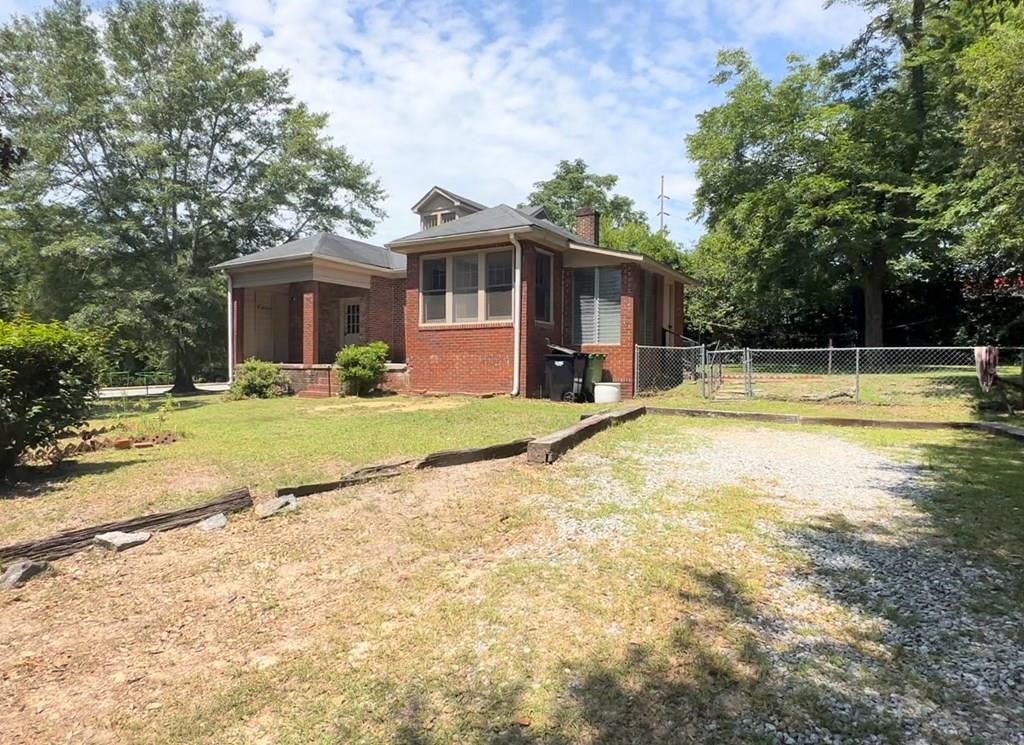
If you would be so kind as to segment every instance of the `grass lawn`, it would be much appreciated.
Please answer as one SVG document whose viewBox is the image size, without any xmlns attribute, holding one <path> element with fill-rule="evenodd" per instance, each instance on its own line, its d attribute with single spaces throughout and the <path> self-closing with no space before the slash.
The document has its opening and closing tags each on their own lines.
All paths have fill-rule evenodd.
<svg viewBox="0 0 1024 745">
<path fill-rule="evenodd" d="M 751 399 L 744 398 L 741 372 L 736 372 L 734 378 L 727 378 L 714 398 L 704 398 L 698 383 L 687 383 L 657 395 L 642 397 L 644 402 L 660 406 L 799 414 L 813 416 L 832 416 L 880 419 L 908 419 L 934 421 L 966 421 L 984 419 L 1024 423 L 1024 416 L 1006 416 L 995 393 L 982 394 L 975 377 L 967 373 L 952 378 L 949 373 L 897 375 L 861 375 L 860 402 L 854 398 L 855 380 L 853 375 L 755 376 L 754 395 Z M 1009 400 L 1018 409 L 1024 407 L 1020 393 L 1009 392 Z M 809 397 L 836 394 L 846 395 L 817 402 Z M 1015 369 L 1005 373 L 1006 377 L 1014 379 Z"/>
<path fill-rule="evenodd" d="M 0 709 L 0 729 L 11 742 L 41 742 L 73 735 L 78 741 L 157 743 L 496 743 L 883 742 L 1015 742 L 1022 734 L 1024 657 L 1021 579 L 1024 574 L 1024 451 L 1013 441 L 965 432 L 826 429 L 648 416 L 598 435 L 549 468 L 530 467 L 518 459 L 420 473 L 302 500 L 299 511 L 267 522 L 240 515 L 220 534 L 180 531 L 158 535 L 145 546 L 114 557 L 90 551 L 57 563 L 58 573 L 0 597 L 0 690 L 13 705 Z M 510 420 L 513 401 L 470 403 Z"/>
<path fill-rule="evenodd" d="M 258 495 L 268 495 L 279 486 L 330 480 L 354 466 L 405 456 L 421 456 L 437 450 L 485 445 L 550 432 L 574 422 L 587 407 L 534 400 L 407 397 L 255 400 L 226 402 L 220 396 L 204 395 L 174 399 L 177 408 L 161 416 L 159 399 L 145 403 L 116 401 L 97 403 L 95 424 L 122 423 L 130 431 L 174 430 L 183 436 L 179 443 L 142 450 L 105 450 L 54 467 L 22 468 L 15 478 L 19 481 L 0 494 L 0 542 L 42 537 L 61 529 L 78 527 L 197 503 L 246 484 Z"/>
</svg>

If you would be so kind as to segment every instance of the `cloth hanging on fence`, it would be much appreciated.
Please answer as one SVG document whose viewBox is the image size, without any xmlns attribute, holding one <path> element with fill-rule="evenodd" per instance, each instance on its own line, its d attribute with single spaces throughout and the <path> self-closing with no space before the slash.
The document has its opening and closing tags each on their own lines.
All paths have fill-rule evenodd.
<svg viewBox="0 0 1024 745">
<path fill-rule="evenodd" d="M 996 382 L 997 378 L 998 358 L 998 348 L 990 346 L 984 347 L 975 347 L 974 352 L 978 379 L 983 391 L 988 392 Z"/>
</svg>

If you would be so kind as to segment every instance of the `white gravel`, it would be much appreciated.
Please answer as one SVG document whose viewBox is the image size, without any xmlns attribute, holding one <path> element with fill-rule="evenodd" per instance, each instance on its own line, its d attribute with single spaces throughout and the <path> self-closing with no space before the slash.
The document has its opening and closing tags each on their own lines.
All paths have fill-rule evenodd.
<svg viewBox="0 0 1024 745">
<path fill-rule="evenodd" d="M 753 616 L 737 620 L 747 626 L 770 663 L 769 679 L 780 697 L 818 697 L 816 718 L 768 710 L 713 724 L 724 740 L 794 743 L 885 742 L 930 743 L 1024 743 L 1024 612 L 1003 597 L 1009 582 L 999 571 L 952 548 L 926 510 L 933 489 L 927 473 L 915 464 L 896 461 L 840 437 L 804 431 L 737 427 L 707 429 L 694 450 L 691 430 L 676 443 L 661 439 L 651 446 L 633 446 L 619 455 L 639 459 L 646 483 L 640 488 L 615 476 L 614 460 L 583 452 L 566 459 L 585 473 L 574 485 L 579 497 L 575 504 L 551 507 L 563 543 L 626 540 L 630 524 L 605 517 L 588 522 L 566 510 L 612 503 L 631 511 L 656 492 L 682 501 L 718 487 L 744 482 L 764 492 L 783 517 L 759 521 L 758 532 L 769 552 L 734 540 L 727 548 L 728 561 L 765 561 L 774 568 L 771 601 L 754 606 Z M 666 529 L 705 531 L 713 528 L 699 511 L 691 513 L 689 525 L 665 522 Z M 774 550 L 784 551 L 793 561 L 771 561 Z M 850 644 L 851 633 L 862 643 Z"/>
</svg>

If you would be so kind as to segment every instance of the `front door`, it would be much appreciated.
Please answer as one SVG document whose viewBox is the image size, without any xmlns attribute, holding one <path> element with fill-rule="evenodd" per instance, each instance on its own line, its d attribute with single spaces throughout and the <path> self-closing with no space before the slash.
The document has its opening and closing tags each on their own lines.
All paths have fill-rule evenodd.
<svg viewBox="0 0 1024 745">
<path fill-rule="evenodd" d="M 339 302 L 339 309 L 340 313 L 339 326 L 341 333 L 341 346 L 364 344 L 366 340 L 365 327 L 365 301 L 361 298 L 342 298 Z"/>
</svg>

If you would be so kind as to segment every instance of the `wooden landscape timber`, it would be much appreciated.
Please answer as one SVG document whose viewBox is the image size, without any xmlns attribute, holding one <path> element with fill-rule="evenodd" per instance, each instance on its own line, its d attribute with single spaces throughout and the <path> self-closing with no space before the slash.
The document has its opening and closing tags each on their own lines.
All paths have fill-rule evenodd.
<svg viewBox="0 0 1024 745">
<path fill-rule="evenodd" d="M 527 452 L 528 444 L 532 442 L 532 438 L 525 438 L 510 442 L 477 448 L 460 449 L 436 452 L 426 456 L 416 465 L 416 469 L 422 469 L 455 466 L 474 462 L 515 457 Z"/>
<path fill-rule="evenodd" d="M 168 512 L 152 514 L 120 521 L 64 532 L 47 538 L 0 547 L 0 561 L 6 562 L 15 559 L 37 559 L 50 560 L 68 556 L 91 546 L 96 535 L 114 531 L 129 532 L 140 531 L 159 532 L 192 525 L 207 517 L 220 513 L 238 512 L 252 507 L 253 501 L 248 488 L 241 488 L 228 493 L 209 502 Z"/>
<path fill-rule="evenodd" d="M 527 454 L 528 462 L 534 464 L 552 464 L 564 453 L 603 430 L 616 424 L 631 420 L 644 415 L 647 409 L 644 405 L 634 405 L 625 408 L 601 414 L 592 415 L 564 429 L 536 439 L 529 443 Z"/>
</svg>

